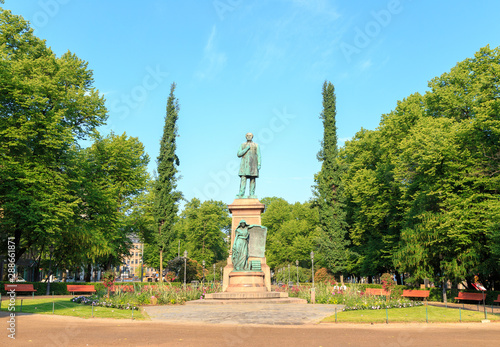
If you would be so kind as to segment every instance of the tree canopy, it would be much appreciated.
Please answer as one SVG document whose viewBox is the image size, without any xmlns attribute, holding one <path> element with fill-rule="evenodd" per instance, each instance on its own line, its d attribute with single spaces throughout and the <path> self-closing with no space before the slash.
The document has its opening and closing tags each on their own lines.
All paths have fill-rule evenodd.
<svg viewBox="0 0 500 347">
<path fill-rule="evenodd" d="M 34 244 L 45 246 L 56 243 L 61 233 L 72 228 L 81 198 L 74 189 L 75 181 L 74 172 L 75 154 L 78 150 L 77 140 L 93 135 L 97 126 L 104 124 L 107 117 L 103 98 L 93 86 L 92 71 L 87 67 L 87 63 L 69 51 L 58 58 L 44 41 L 33 35 L 33 31 L 22 17 L 13 15 L 8 11 L 2 10 L 0 14 L 0 77 L 2 81 L 0 88 L 0 155 L 2 159 L 0 167 L 0 201 L 3 211 L 0 226 L 5 233 L 15 237 L 17 261 Z"/>
<path fill-rule="evenodd" d="M 500 279 L 498 270 L 500 262 L 498 249 L 500 214 L 499 182 L 500 176 L 500 48 L 490 49 L 487 45 L 470 58 L 460 62 L 447 73 L 433 79 L 429 83 L 430 90 L 423 95 L 416 93 L 397 103 L 395 110 L 383 116 L 379 127 L 375 131 L 362 130 L 342 148 L 340 157 L 348 169 L 344 175 L 347 219 L 354 248 L 360 254 L 354 270 L 362 275 L 374 275 L 383 271 L 396 271 L 409 273 L 415 281 L 427 278 L 437 281 L 471 279 L 476 275 L 489 286 Z"/>
</svg>

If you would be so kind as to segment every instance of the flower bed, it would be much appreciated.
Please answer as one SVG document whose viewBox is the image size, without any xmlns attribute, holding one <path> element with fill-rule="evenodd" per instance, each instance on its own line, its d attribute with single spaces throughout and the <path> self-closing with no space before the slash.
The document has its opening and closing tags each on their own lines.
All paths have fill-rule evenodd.
<svg viewBox="0 0 500 347">
<path fill-rule="evenodd" d="M 83 296 L 79 296 L 71 299 L 72 302 L 79 303 L 86 305 L 91 305 L 96 306 L 113 308 L 131 310 L 139 310 L 139 307 L 133 304 L 128 303 L 124 304 L 113 302 L 113 299 L 100 299 L 95 296 L 88 296 L 90 297 Z"/>
<path fill-rule="evenodd" d="M 321 304 L 335 304 L 344 305 L 344 311 L 353 310 L 378 309 L 411 307 L 423 305 L 422 301 L 412 301 L 406 298 L 402 298 L 400 294 L 396 294 L 392 297 L 388 298 L 384 296 L 375 296 L 365 294 L 363 285 L 349 284 L 344 289 L 340 289 L 336 283 L 320 282 L 315 285 L 315 302 Z M 290 297 L 298 297 L 311 302 L 311 286 L 307 285 L 299 286 L 290 286 L 284 285 L 273 287 L 273 290 L 280 292 L 287 292 Z"/>
<path fill-rule="evenodd" d="M 219 284 L 207 284 L 204 286 L 192 286 L 188 285 L 185 289 L 181 287 L 171 285 L 167 283 L 160 283 L 152 285 L 139 285 L 133 284 L 133 291 L 123 291 L 119 289 L 107 298 L 101 296 L 93 295 L 88 297 L 84 296 L 75 297 L 71 300 L 74 302 L 90 305 L 106 307 L 111 307 L 121 309 L 138 309 L 138 306 L 145 305 L 156 305 L 183 304 L 187 301 L 203 299 L 207 293 L 219 292 L 221 289 Z"/>
</svg>

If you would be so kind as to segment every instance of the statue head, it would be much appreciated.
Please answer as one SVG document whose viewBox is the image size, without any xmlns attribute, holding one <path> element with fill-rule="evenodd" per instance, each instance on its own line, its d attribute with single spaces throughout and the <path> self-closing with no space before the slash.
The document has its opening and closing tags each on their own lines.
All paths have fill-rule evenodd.
<svg viewBox="0 0 500 347">
<path fill-rule="evenodd" d="M 239 227 L 244 227 L 248 226 L 248 225 L 245 220 L 242 219 L 239 224 Z"/>
<path fill-rule="evenodd" d="M 246 134 L 246 137 L 247 141 L 251 141 L 253 138 L 253 134 L 249 132 L 249 133 Z"/>
</svg>

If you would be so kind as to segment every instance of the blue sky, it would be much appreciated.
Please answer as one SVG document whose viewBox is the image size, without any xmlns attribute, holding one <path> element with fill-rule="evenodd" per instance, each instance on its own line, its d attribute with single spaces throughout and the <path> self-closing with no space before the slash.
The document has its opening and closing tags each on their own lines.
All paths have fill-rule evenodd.
<svg viewBox="0 0 500 347">
<path fill-rule="evenodd" d="M 382 114 L 390 112 L 398 101 L 415 92 L 425 93 L 430 79 L 450 70 L 456 63 L 470 57 L 484 45 L 500 46 L 500 1 L 380 1 L 270 0 L 146 1 L 44 0 L 22 1 L 6 0 L 3 7 L 29 20 L 37 36 L 46 40 L 58 56 L 69 50 L 88 62 L 94 72 L 95 86 L 105 96 L 109 114 L 108 125 L 99 129 L 104 135 L 111 131 L 139 138 L 151 159 L 149 170 L 154 172 L 164 121 L 166 104 L 172 81 L 177 83 L 176 95 L 180 104 L 177 150 L 181 166 L 178 187 L 187 198 L 212 199 L 232 203 L 239 186 L 237 149 L 249 131 L 254 133 L 254 141 L 260 144 L 263 162 L 256 190 L 258 197 L 277 196 L 292 202 L 310 200 L 314 176 L 321 168 L 317 159 L 323 128 L 319 117 L 322 107 L 321 86 L 326 79 L 336 87 L 338 143 L 350 138 L 362 128 L 375 130 Z"/>
</svg>

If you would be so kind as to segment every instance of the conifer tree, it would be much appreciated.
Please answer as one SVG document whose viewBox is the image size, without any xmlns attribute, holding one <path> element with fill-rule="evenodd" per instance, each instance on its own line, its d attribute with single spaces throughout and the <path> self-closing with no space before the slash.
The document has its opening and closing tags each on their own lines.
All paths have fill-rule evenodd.
<svg viewBox="0 0 500 347">
<path fill-rule="evenodd" d="M 155 190 L 155 215 L 158 228 L 157 240 L 160 256 L 160 277 L 162 277 L 163 265 L 163 252 L 168 246 L 172 240 L 173 226 L 177 215 L 178 207 L 177 203 L 181 199 L 182 194 L 176 190 L 177 186 L 177 168 L 179 164 L 179 159 L 176 154 L 176 145 L 177 129 L 176 122 L 178 118 L 179 105 L 177 100 L 174 95 L 176 84 L 173 82 L 167 104 L 165 122 L 163 134 L 160 144 L 160 152 L 157 159 L 158 169 L 158 175 Z"/>
<path fill-rule="evenodd" d="M 350 243 L 346 238 L 346 227 L 345 214 L 342 201 L 342 169 L 338 159 L 336 116 L 336 98 L 333 83 L 325 81 L 323 85 L 322 96 L 323 94 L 323 110 L 320 116 L 323 122 L 324 130 L 324 134 L 321 149 L 317 156 L 322 165 L 320 172 L 316 175 L 314 191 L 316 203 L 319 209 L 319 220 L 321 231 L 321 235 L 319 238 L 319 247 L 320 259 L 332 272 L 340 274 L 348 268 L 348 247 Z"/>
</svg>

